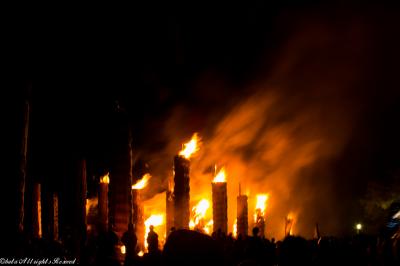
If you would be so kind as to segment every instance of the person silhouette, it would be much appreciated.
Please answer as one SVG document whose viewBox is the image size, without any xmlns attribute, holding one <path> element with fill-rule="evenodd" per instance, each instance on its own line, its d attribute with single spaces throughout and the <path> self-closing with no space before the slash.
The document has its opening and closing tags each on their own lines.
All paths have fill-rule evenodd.
<svg viewBox="0 0 400 266">
<path fill-rule="evenodd" d="M 148 236 L 147 238 L 148 248 L 149 253 L 156 253 L 158 250 L 158 235 L 154 230 L 154 226 L 152 225 L 150 225 Z"/>
</svg>

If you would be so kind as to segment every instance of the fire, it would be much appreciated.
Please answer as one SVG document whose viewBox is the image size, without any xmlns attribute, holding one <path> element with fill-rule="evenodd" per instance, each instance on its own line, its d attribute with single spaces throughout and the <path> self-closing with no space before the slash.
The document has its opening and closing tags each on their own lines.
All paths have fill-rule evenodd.
<svg viewBox="0 0 400 266">
<path fill-rule="evenodd" d="M 141 250 L 137 255 L 140 257 L 142 257 L 144 254 L 143 250 L 142 252 Z"/>
<path fill-rule="evenodd" d="M 90 198 L 86 199 L 86 215 L 89 216 L 91 212 L 95 212 L 96 208 L 97 210 L 98 204 L 98 198 Z"/>
<path fill-rule="evenodd" d="M 199 144 L 201 140 L 198 136 L 197 132 L 196 134 L 195 132 L 194 134 L 189 142 L 188 142 L 183 145 L 184 147 L 179 153 L 179 154 L 187 159 L 189 159 L 191 156 L 193 154 L 199 150 Z"/>
<path fill-rule="evenodd" d="M 152 214 L 145 222 L 145 246 L 146 250 L 148 246 L 147 240 L 148 234 L 150 231 L 150 227 L 152 224 L 155 228 L 164 224 L 164 216 L 161 214 Z"/>
<path fill-rule="evenodd" d="M 226 174 L 225 169 L 223 166 L 218 173 L 213 180 L 213 183 L 222 183 L 226 182 Z"/>
<path fill-rule="evenodd" d="M 267 194 L 259 194 L 255 197 L 257 198 L 256 209 L 256 210 L 260 210 L 262 214 L 264 214 L 266 209 L 267 201 L 269 197 L 269 195 Z"/>
<path fill-rule="evenodd" d="M 100 178 L 100 183 L 104 183 L 109 184 L 110 180 L 109 175 L 109 173 L 106 174 Z"/>
<path fill-rule="evenodd" d="M 235 219 L 233 226 L 233 232 L 232 230 L 233 234 L 233 237 L 237 237 L 237 219 Z"/>
<path fill-rule="evenodd" d="M 136 184 L 132 185 L 132 189 L 142 189 L 147 185 L 148 181 L 151 177 L 151 175 L 147 173 L 147 174 L 144 175 Z"/>
<path fill-rule="evenodd" d="M 258 216 L 259 217 L 263 217 L 265 214 L 266 209 L 267 201 L 269 197 L 269 195 L 267 194 L 258 194 L 257 196 L 256 194 L 256 199 L 257 199 L 255 212 L 254 217 L 254 221 L 257 221 Z"/>
<path fill-rule="evenodd" d="M 194 211 L 195 215 L 194 219 L 199 218 L 204 218 L 206 212 L 210 205 L 209 201 L 206 199 L 202 199 L 192 210 Z"/>
<path fill-rule="evenodd" d="M 286 235 L 293 235 L 293 229 L 295 221 L 295 217 L 294 217 L 295 215 L 291 212 L 287 215 L 286 220 L 285 231 Z"/>
<path fill-rule="evenodd" d="M 213 226 L 213 220 L 211 219 L 203 228 L 203 229 L 206 234 L 210 234 Z"/>
<path fill-rule="evenodd" d="M 206 213 L 210 206 L 210 202 L 206 199 L 202 199 L 197 205 L 192 208 L 192 213 L 193 217 L 190 221 L 189 224 L 189 228 L 192 229 L 199 229 L 207 233 L 207 230 L 209 233 L 209 229 L 207 228 L 207 224 L 203 224 L 205 223 L 205 219 Z"/>
</svg>

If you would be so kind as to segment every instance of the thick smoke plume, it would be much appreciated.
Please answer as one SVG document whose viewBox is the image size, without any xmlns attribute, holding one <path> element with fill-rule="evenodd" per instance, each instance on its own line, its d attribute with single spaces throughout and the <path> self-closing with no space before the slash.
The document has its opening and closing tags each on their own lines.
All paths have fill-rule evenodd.
<svg viewBox="0 0 400 266">
<path fill-rule="evenodd" d="M 158 174 L 162 180 L 159 191 L 165 189 L 167 184 L 166 180 L 172 176 L 172 158 L 180 149 L 182 143 L 188 140 L 193 132 L 188 130 L 198 131 L 203 139 L 201 150 L 191 160 L 191 196 L 192 206 L 205 197 L 211 200 L 211 181 L 213 177 L 215 163 L 217 167 L 226 166 L 228 186 L 229 231 L 232 231 L 234 221 L 236 217 L 236 199 L 240 182 L 243 192 L 249 196 L 249 226 L 251 227 L 255 204 L 256 193 L 269 193 L 266 215 L 266 237 L 283 238 L 285 218 L 291 212 L 295 217 L 293 232 L 312 238 L 315 222 L 319 223 L 322 233 L 333 234 L 341 232 L 340 217 L 341 202 L 338 198 L 337 183 L 341 177 L 335 176 L 332 165 L 344 149 L 366 101 L 360 94 L 362 85 L 360 77 L 364 72 L 363 59 L 368 48 L 368 36 L 359 20 L 350 21 L 345 25 L 322 23 L 319 17 L 317 24 L 311 19 L 298 26 L 281 51 L 273 71 L 261 72 L 261 77 L 245 85 L 248 93 L 243 93 L 244 97 L 235 99 L 235 104 L 224 104 L 224 98 L 219 98 L 224 115 L 212 114 L 213 110 L 218 110 L 213 100 L 209 110 L 205 110 L 201 122 L 197 121 L 198 117 L 189 106 L 183 105 L 173 111 L 167 121 L 163 132 L 168 144 L 160 154 L 152 157 L 151 166 Z M 229 100 L 229 93 L 224 96 Z M 206 94 L 211 95 L 205 87 Z"/>
</svg>

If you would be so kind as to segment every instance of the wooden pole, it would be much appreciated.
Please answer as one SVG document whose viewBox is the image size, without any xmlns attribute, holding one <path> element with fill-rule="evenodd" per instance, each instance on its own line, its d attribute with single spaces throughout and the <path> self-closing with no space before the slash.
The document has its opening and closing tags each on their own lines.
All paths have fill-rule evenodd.
<svg viewBox="0 0 400 266">
<path fill-rule="evenodd" d="M 243 237 L 247 236 L 248 234 L 248 197 L 245 195 L 241 195 L 239 191 L 239 194 L 237 198 L 237 234 L 242 236 Z"/>
<path fill-rule="evenodd" d="M 107 173 L 105 176 L 101 177 L 99 185 L 98 207 L 99 225 L 100 231 L 105 232 L 108 230 L 108 213 L 109 215 L 108 208 L 108 202 L 109 182 L 109 176 Z"/>
<path fill-rule="evenodd" d="M 141 189 L 132 189 L 133 209 L 133 216 L 132 223 L 133 223 L 138 242 L 137 245 L 139 249 L 143 251 L 144 249 L 145 239 L 144 211 L 143 206 L 141 199 Z"/>
<path fill-rule="evenodd" d="M 53 193 L 52 200 L 52 234 L 53 240 L 58 241 L 59 239 L 59 206 L 58 195 L 57 193 Z"/>
<path fill-rule="evenodd" d="M 217 230 L 221 230 L 225 235 L 228 231 L 227 207 L 227 183 L 225 182 L 220 182 L 214 183 L 213 181 L 212 186 L 212 190 L 213 212 L 213 231 L 216 232 Z"/>
<path fill-rule="evenodd" d="M 182 156 L 177 155 L 174 159 L 174 224 L 176 229 L 189 229 L 190 211 L 190 179 L 189 175 L 190 167 L 190 161 L 186 159 Z"/>
<path fill-rule="evenodd" d="M 18 233 L 22 233 L 24 229 L 24 209 L 25 201 L 24 197 L 25 193 L 25 187 L 27 171 L 27 156 L 28 144 L 29 130 L 30 108 L 30 92 L 31 88 L 28 86 L 28 95 L 25 101 L 24 107 L 23 126 L 22 140 L 21 143 L 20 159 L 18 187 L 17 206 L 17 216 L 18 214 L 17 221 L 18 225 L 17 226 Z"/>
</svg>

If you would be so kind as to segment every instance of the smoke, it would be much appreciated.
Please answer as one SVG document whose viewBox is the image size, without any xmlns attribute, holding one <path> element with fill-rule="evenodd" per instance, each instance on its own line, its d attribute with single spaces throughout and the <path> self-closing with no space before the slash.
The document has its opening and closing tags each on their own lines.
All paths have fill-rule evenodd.
<svg viewBox="0 0 400 266">
<path fill-rule="evenodd" d="M 201 149 L 191 160 L 191 207 L 203 198 L 211 199 L 211 182 L 214 172 L 214 165 L 226 167 L 228 187 L 228 211 L 229 231 L 232 231 L 236 213 L 236 199 L 239 182 L 242 187 L 242 192 L 249 196 L 249 223 L 251 227 L 255 203 L 256 193 L 270 193 L 267 208 L 266 233 L 267 237 L 283 238 L 285 218 L 291 212 L 294 216 L 293 233 L 311 237 L 316 222 L 320 224 L 321 233 L 330 234 L 340 233 L 343 227 L 340 223 L 342 206 L 337 185 L 343 178 L 335 176 L 334 163 L 341 155 L 349 140 L 367 101 L 362 92 L 363 81 L 361 77 L 365 74 L 364 59 L 369 49 L 368 45 L 369 37 L 360 18 L 353 18 L 340 25 L 315 18 L 308 18 L 294 28 L 292 33 L 280 50 L 272 70 L 263 72 L 263 68 L 259 71 L 260 75 L 245 85 L 240 97 L 230 98 L 229 93 L 217 94 L 218 100 L 210 99 L 211 105 L 204 109 L 199 110 L 183 104 L 169 113 L 162 134 L 168 143 L 161 152 L 151 157 L 150 164 L 159 177 L 159 192 L 167 187 L 166 180 L 172 176 L 172 158 L 180 149 L 182 143 L 186 142 L 195 130 L 203 137 Z M 221 91 L 227 91 L 228 84 L 223 84 L 218 80 Z M 207 78 L 213 90 L 215 85 Z M 212 94 L 204 88 L 206 96 Z M 203 84 L 200 77 L 199 83 Z"/>
</svg>

